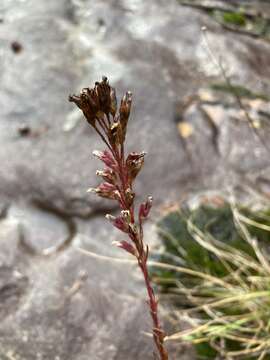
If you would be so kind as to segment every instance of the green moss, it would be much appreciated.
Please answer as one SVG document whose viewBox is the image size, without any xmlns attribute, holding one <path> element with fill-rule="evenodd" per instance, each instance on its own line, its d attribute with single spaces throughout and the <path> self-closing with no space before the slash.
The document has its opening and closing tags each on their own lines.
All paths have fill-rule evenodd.
<svg viewBox="0 0 270 360">
<path fill-rule="evenodd" d="M 246 26 L 246 20 L 245 15 L 239 12 L 224 12 L 222 15 L 223 22 L 228 24 L 232 24 L 238 26 L 242 26 L 242 27 Z"/>
</svg>

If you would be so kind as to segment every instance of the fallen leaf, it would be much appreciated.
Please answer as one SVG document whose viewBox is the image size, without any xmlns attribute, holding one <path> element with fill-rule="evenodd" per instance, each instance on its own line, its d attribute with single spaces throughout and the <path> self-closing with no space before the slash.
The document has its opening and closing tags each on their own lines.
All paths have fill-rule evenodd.
<svg viewBox="0 0 270 360">
<path fill-rule="evenodd" d="M 261 122 L 258 120 L 253 120 L 251 126 L 256 129 L 262 128 L 261 127 Z"/>
<path fill-rule="evenodd" d="M 192 125 L 187 122 L 181 122 L 179 123 L 178 124 L 178 129 L 179 133 L 182 138 L 186 138 L 190 137 L 193 133 L 194 129 Z"/>
</svg>

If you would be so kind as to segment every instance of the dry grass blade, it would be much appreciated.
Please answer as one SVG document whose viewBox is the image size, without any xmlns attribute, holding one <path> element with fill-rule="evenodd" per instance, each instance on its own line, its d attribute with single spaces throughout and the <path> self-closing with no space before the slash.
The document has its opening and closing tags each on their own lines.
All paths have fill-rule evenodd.
<svg viewBox="0 0 270 360">
<path fill-rule="evenodd" d="M 186 268 L 161 265 L 162 267 L 186 274 L 189 278 L 174 282 L 175 289 L 168 289 L 181 297 L 186 296 L 189 302 L 189 307 L 173 311 L 177 319 L 184 318 L 191 325 L 188 329 L 166 336 L 166 341 L 190 341 L 196 346 L 207 344 L 220 354 L 222 359 L 267 359 L 270 352 L 270 264 L 258 238 L 254 237 L 253 229 L 262 231 L 270 234 L 269 217 L 266 223 L 250 216 L 246 212 L 241 210 L 234 204 L 230 204 L 234 226 L 246 247 L 237 248 L 214 237 L 210 230 L 200 228 L 191 214 L 186 220 L 186 226 L 194 242 L 200 246 L 204 255 L 206 250 L 215 259 L 215 263 L 219 263 L 225 271 L 223 275 L 211 273 L 207 268 L 200 271 L 191 267 Z M 170 284 L 170 276 L 164 283 Z M 174 239 L 174 243 L 181 243 L 178 239 Z"/>
</svg>

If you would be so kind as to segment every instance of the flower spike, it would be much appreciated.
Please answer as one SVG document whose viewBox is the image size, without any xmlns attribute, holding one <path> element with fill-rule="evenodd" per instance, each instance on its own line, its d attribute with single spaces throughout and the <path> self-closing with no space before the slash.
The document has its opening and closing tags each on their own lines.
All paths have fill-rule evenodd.
<svg viewBox="0 0 270 360">
<path fill-rule="evenodd" d="M 158 302 L 151 284 L 147 264 L 149 253 L 149 247 L 144 243 L 143 234 L 143 221 L 148 217 L 152 204 L 152 197 L 148 197 L 147 201 L 139 206 L 138 217 L 135 217 L 135 202 L 134 181 L 141 169 L 144 163 L 145 152 L 132 152 L 126 157 L 125 155 L 124 146 L 132 102 L 132 95 L 129 91 L 124 95 L 118 110 L 115 91 L 110 85 L 107 78 L 103 77 L 101 82 L 96 82 L 94 88 L 86 88 L 81 91 L 80 96 L 73 95 L 69 97 L 69 101 L 74 102 L 82 111 L 88 123 L 92 126 L 106 146 L 106 150 L 102 151 L 95 150 L 93 154 L 106 165 L 105 169 L 97 171 L 97 175 L 102 177 L 104 181 L 96 188 L 91 188 L 88 190 L 103 198 L 113 200 L 117 202 L 121 211 L 118 216 L 106 215 L 106 217 L 112 224 L 116 228 L 127 235 L 129 239 L 113 243 L 118 247 L 123 249 L 134 257 L 143 275 L 148 296 L 147 302 L 149 307 L 149 311 L 152 318 L 153 326 L 152 334 L 159 360 L 168 360 L 168 354 L 164 345 L 164 340 L 165 334 L 162 328 L 158 315 Z"/>
</svg>

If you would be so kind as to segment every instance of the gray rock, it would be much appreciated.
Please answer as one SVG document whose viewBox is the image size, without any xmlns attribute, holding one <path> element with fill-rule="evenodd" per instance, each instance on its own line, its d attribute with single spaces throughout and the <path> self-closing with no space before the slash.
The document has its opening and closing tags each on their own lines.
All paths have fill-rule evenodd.
<svg viewBox="0 0 270 360">
<path fill-rule="evenodd" d="M 0 217 L 0 311 L 3 315 L 0 327 L 0 358 L 5 359 L 29 360 L 40 359 L 57 360 L 152 359 L 152 340 L 143 333 L 149 331 L 151 325 L 149 317 L 145 315 L 144 291 L 140 274 L 131 266 L 88 257 L 76 250 L 79 245 L 103 255 L 123 257 L 119 250 L 113 250 L 110 243 L 120 235 L 103 220 L 102 214 L 115 211 L 115 205 L 86 194 L 86 189 L 99 183 L 94 171 L 101 165 L 90 156 L 93 149 L 102 149 L 102 144 L 67 99 L 68 95 L 92 84 L 106 74 L 120 96 L 128 89 L 134 93 L 134 106 L 129 127 L 128 150 L 148 151 L 145 167 L 138 179 L 136 188 L 140 199 L 152 193 L 157 208 L 171 201 L 177 201 L 194 189 L 208 188 L 212 184 L 221 189 L 227 182 L 227 173 L 222 166 L 228 140 L 234 143 L 232 177 L 236 168 L 245 173 L 252 169 L 258 171 L 265 167 L 268 160 L 268 153 L 263 151 L 259 163 L 254 156 L 247 157 L 245 150 L 254 142 L 254 137 L 245 124 L 232 130 L 228 124 L 221 129 L 221 143 L 216 147 L 212 140 L 212 128 L 199 116 L 196 106 L 187 116 L 196 131 L 187 148 L 177 133 L 176 105 L 187 95 L 194 94 L 211 79 L 217 79 L 219 71 L 211 60 L 203 41 L 201 27 L 206 25 L 208 29 L 208 41 L 215 56 L 222 55 L 232 79 L 258 91 L 269 91 L 270 47 L 268 43 L 239 35 L 232 36 L 219 27 L 213 20 L 196 10 L 180 6 L 176 0 L 115 0 L 111 1 L 53 0 L 2 0 L 0 5 L 1 31 L 0 60 L 0 137 L 1 141 L 0 162 L 0 204 L 10 204 L 9 212 Z M 156 244 L 153 227 L 149 227 L 147 233 L 151 244 Z M 180 345 L 175 344 L 183 359 L 184 351 Z M 14 42 L 20 45 L 20 51 L 14 51 Z M 264 149 L 260 142 L 256 142 L 256 148 Z M 88 274 L 88 278 L 81 277 L 82 270 Z"/>
</svg>

